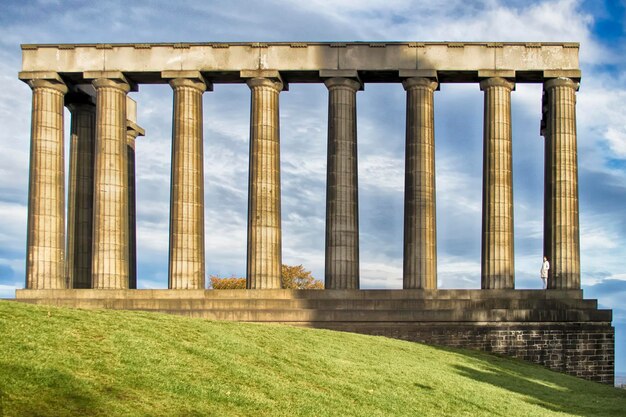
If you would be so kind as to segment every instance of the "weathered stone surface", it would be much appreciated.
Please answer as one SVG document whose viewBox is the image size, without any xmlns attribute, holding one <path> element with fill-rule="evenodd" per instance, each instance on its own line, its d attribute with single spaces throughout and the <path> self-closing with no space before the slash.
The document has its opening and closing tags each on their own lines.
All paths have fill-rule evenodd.
<svg viewBox="0 0 626 417">
<path fill-rule="evenodd" d="M 33 107 L 26 289 L 17 291 L 19 301 L 89 308 L 143 309 L 220 320 L 272 322 L 337 329 L 498 352 L 535 362 L 576 376 L 608 383 L 613 379 L 614 345 L 611 310 L 598 310 L 596 301 L 581 299 L 575 111 L 575 91 L 580 77 L 577 43 L 362 42 L 238 43 L 51 45 L 23 45 L 23 71 L 18 76 L 33 88 Z M 490 290 L 437 290 L 433 92 L 439 83 L 480 82 L 485 95 L 482 288 Z M 356 94 L 368 82 L 403 82 L 407 95 L 404 291 L 359 291 L 359 262 Z M 329 90 L 326 244 L 326 291 L 281 291 L 281 238 L 279 93 L 293 82 L 324 82 Z M 204 291 L 204 219 L 202 127 L 202 93 L 213 86 L 207 80 L 217 83 L 247 83 L 251 90 L 251 118 L 247 274 L 247 291 Z M 137 90 L 137 83 L 169 83 L 174 91 L 170 236 L 169 290 L 129 291 L 136 286 L 134 142 L 144 132 L 136 123 L 135 104 L 125 93 Z M 545 251 L 552 264 L 548 291 L 514 291 L 510 92 L 516 82 L 545 82 L 543 133 L 546 138 Z M 65 100 L 73 113 L 66 273 L 64 254 L 63 101 L 67 83 L 73 93 Z M 77 92 L 96 90 L 96 109 L 75 100 Z"/>
<path fill-rule="evenodd" d="M 579 77 L 578 44 L 574 43 L 402 42 L 304 42 L 244 43 L 223 43 L 101 44 L 49 45 L 22 45 L 23 57 L 23 72 L 56 71 L 78 81 L 86 71 L 119 71 L 133 73 L 134 81 L 142 83 L 167 83 L 159 74 L 163 71 L 199 71 L 210 74 L 213 82 L 245 82 L 239 76 L 240 70 L 280 70 L 286 82 L 320 82 L 319 69 L 347 69 L 363 71 L 362 82 L 399 82 L 398 70 L 434 69 L 438 72 L 440 82 L 456 82 L 479 81 L 478 70 L 516 70 L 516 82 L 541 81 L 546 73 L 553 78 L 555 72 L 568 77 Z"/>
<path fill-rule="evenodd" d="M 430 78 L 410 78 L 402 82 L 407 94 L 405 173 L 403 287 L 404 289 L 417 288 L 433 289 L 437 288 L 437 265 L 435 163 L 434 113 L 433 93 L 439 84 Z"/>
<path fill-rule="evenodd" d="M 542 365 L 550 369 L 581 378 L 610 385 L 614 384 L 614 328 L 607 324 L 576 323 L 534 324 L 523 323 L 513 324 L 509 323 L 500 326 L 459 323 L 454 324 L 407 326 L 384 326 L 368 325 L 353 327 L 349 331 L 340 324 L 330 325 L 328 328 L 389 337 L 405 340 L 452 347 L 474 349 L 501 354 Z"/>
<path fill-rule="evenodd" d="M 205 287 L 205 264 L 204 207 L 203 134 L 202 96 L 207 86 L 201 78 L 175 78 L 170 81 L 174 96 L 172 155 L 172 167 L 170 217 L 169 280 L 169 289 L 201 289 Z"/>
<path fill-rule="evenodd" d="M 505 288 L 514 288 L 513 191 L 512 166 L 511 91 L 515 85 L 500 76 L 481 81 L 480 87 L 484 92 L 483 194 L 482 211 L 481 287 L 484 289 Z"/>
<path fill-rule="evenodd" d="M 274 289 L 281 288 L 282 241 L 281 222 L 280 152 L 279 101 L 279 94 L 283 88 L 282 82 L 264 78 L 252 78 L 247 81 L 251 91 L 249 190 L 248 223 L 247 273 L 247 289 Z"/>
<path fill-rule="evenodd" d="M 551 265 L 548 278 L 548 288 L 553 289 L 580 288 L 580 254 L 578 186 L 576 128 L 576 92 L 579 84 L 567 78 L 557 78 L 544 83 L 544 99 L 545 111 L 543 123 L 545 127 L 542 133 L 545 137 L 544 246 L 544 253 Z"/>
<path fill-rule="evenodd" d="M 93 85 L 96 90 L 96 134 L 94 192 L 94 210 L 92 274 L 92 288 L 107 288 L 118 289 L 129 288 L 129 278 L 128 187 L 127 135 L 126 130 L 126 94 L 130 88 L 126 82 L 120 79 L 98 78 L 93 81 Z"/>
<path fill-rule="evenodd" d="M 327 79 L 325 83 L 329 91 L 328 128 L 326 208 L 325 278 L 325 289 L 359 289 L 359 251 L 358 206 L 357 134 L 356 113 L 356 93 L 362 85 L 354 79 L 337 77 Z"/>
<path fill-rule="evenodd" d="M 26 270 L 26 289 L 55 289 L 66 288 L 65 253 L 65 205 L 64 122 L 63 112 L 64 98 L 67 88 L 56 75 L 52 78 L 39 78 L 27 80 L 33 94 L 32 105 L 30 165 L 28 207 Z"/>
</svg>

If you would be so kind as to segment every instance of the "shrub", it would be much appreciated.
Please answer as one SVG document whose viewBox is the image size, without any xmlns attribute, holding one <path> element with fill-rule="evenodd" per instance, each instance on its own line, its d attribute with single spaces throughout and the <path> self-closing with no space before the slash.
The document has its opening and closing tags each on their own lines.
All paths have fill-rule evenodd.
<svg viewBox="0 0 626 417">
<path fill-rule="evenodd" d="M 211 275 L 209 278 L 210 280 L 210 288 L 218 290 L 223 289 L 246 289 L 246 279 L 244 278 L 230 277 L 232 278 L 219 278 L 221 277 Z"/>
<path fill-rule="evenodd" d="M 282 286 L 286 289 L 324 289 L 324 284 L 320 280 L 316 280 L 312 275 L 311 271 L 305 270 L 302 265 L 293 266 L 285 265 L 283 264 L 281 269 L 282 279 Z M 209 276 L 210 284 L 210 288 L 218 290 L 221 289 L 246 289 L 246 279 L 237 277 L 223 278 L 213 275 Z"/>
</svg>

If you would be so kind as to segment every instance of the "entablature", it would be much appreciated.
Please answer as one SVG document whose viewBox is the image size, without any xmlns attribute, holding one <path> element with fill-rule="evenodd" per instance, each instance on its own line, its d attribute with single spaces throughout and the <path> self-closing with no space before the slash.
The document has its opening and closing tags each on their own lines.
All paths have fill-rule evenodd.
<svg viewBox="0 0 626 417">
<path fill-rule="evenodd" d="M 220 43 L 202 43 L 106 44 L 22 44 L 23 62 L 20 78 L 28 79 L 30 73 L 55 72 L 71 84 L 87 82 L 85 74 L 97 71 L 116 71 L 138 84 L 153 84 L 168 83 L 161 73 L 169 71 L 199 71 L 209 83 L 245 83 L 242 73 L 254 71 L 278 71 L 285 83 L 321 83 L 320 70 L 357 70 L 360 81 L 366 83 L 402 82 L 402 72 L 414 70 L 427 70 L 435 72 L 440 83 L 479 82 L 485 74 L 507 72 L 512 80 L 519 83 L 542 82 L 546 79 L 562 76 L 579 81 L 579 43 L 469 42 L 274 42 L 270 43 L 252 42 L 238 42 Z"/>
</svg>

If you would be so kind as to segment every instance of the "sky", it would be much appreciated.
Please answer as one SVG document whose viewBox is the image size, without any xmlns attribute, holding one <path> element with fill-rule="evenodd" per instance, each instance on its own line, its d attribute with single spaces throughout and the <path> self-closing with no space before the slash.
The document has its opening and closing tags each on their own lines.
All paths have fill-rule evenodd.
<svg viewBox="0 0 626 417">
<path fill-rule="evenodd" d="M 24 287 L 27 189 L 31 99 L 31 89 L 16 78 L 21 66 L 21 43 L 261 42 L 282 41 L 454 41 L 579 42 L 582 79 L 577 98 L 582 288 L 585 298 L 596 298 L 602 308 L 612 308 L 616 335 L 616 372 L 626 374 L 626 126 L 626 0 L 474 1 L 470 0 L 422 1 L 401 0 L 165 1 L 3 0 L 0 4 L 0 252 L 0 297 L 13 297 L 16 288 Z M 439 288 L 480 288 L 483 94 L 477 84 L 443 84 L 435 94 L 438 281 Z M 401 84 L 368 84 L 357 95 L 361 288 L 402 288 L 403 195 L 406 96 Z M 245 276 L 250 91 L 246 85 L 218 85 L 204 96 L 205 229 L 207 275 Z M 283 263 L 304 266 L 323 281 L 327 115 L 327 89 L 321 84 L 293 84 L 280 97 Z M 138 280 L 139 288 L 166 288 L 167 272 L 172 95 L 168 85 L 143 86 L 129 95 L 138 102 L 138 123 L 147 131 L 136 146 L 137 192 Z M 541 116 L 541 85 L 519 83 L 512 95 L 515 256 L 516 288 L 541 288 L 539 273 L 542 258 L 543 192 L 543 139 L 538 132 Z M 69 114 L 66 109 L 66 131 L 69 127 Z"/>
</svg>

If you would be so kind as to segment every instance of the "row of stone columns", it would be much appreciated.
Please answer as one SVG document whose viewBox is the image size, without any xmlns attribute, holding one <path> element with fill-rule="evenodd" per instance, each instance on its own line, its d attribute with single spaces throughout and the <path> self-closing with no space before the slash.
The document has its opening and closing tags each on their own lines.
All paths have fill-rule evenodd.
<svg viewBox="0 0 626 417">
<path fill-rule="evenodd" d="M 27 257 L 27 288 L 136 288 L 135 229 L 134 141 L 143 131 L 132 121 L 127 121 L 126 96 L 131 86 L 121 73 L 88 75 L 96 92 L 95 99 L 70 93 L 65 99 L 72 114 L 67 253 L 67 274 L 65 266 L 65 237 L 63 139 L 63 106 L 67 88 L 59 77 L 28 80 L 33 92 Z M 204 226 L 203 125 L 202 94 L 213 87 L 196 71 L 163 71 L 173 91 L 172 155 L 169 266 L 169 287 L 175 289 L 196 289 L 205 287 Z M 359 269 L 356 94 L 363 87 L 356 73 L 326 71 L 325 84 L 329 90 L 325 285 L 327 289 L 359 289 Z M 284 87 L 277 72 L 275 78 L 252 77 L 247 80 L 251 93 L 247 274 L 247 288 L 281 288 L 281 245 L 279 95 Z M 580 288 L 575 105 L 576 83 L 569 79 L 559 78 L 544 82 L 544 117 L 542 133 L 546 137 L 544 240 L 544 253 L 552 262 L 549 288 Z M 407 77 L 403 82 L 407 95 L 403 288 L 437 288 L 434 97 L 438 84 L 435 77 Z M 484 133 L 481 286 L 486 289 L 514 288 L 512 146 L 510 97 L 515 83 L 499 76 L 481 80 L 480 87 L 484 94 Z"/>
<path fill-rule="evenodd" d="M 129 219 L 134 223 L 134 139 L 144 131 L 126 116 L 127 92 L 131 88 L 121 74 L 113 78 L 94 76 L 95 99 L 79 90 L 69 92 L 62 79 L 56 75 L 28 80 L 33 92 L 33 101 L 29 190 L 26 287 L 34 289 L 85 288 L 136 288 L 135 241 L 134 227 L 129 227 Z M 65 226 L 64 126 L 63 113 L 65 103 L 72 114 L 70 148 L 70 169 L 68 202 L 67 243 Z"/>
</svg>

